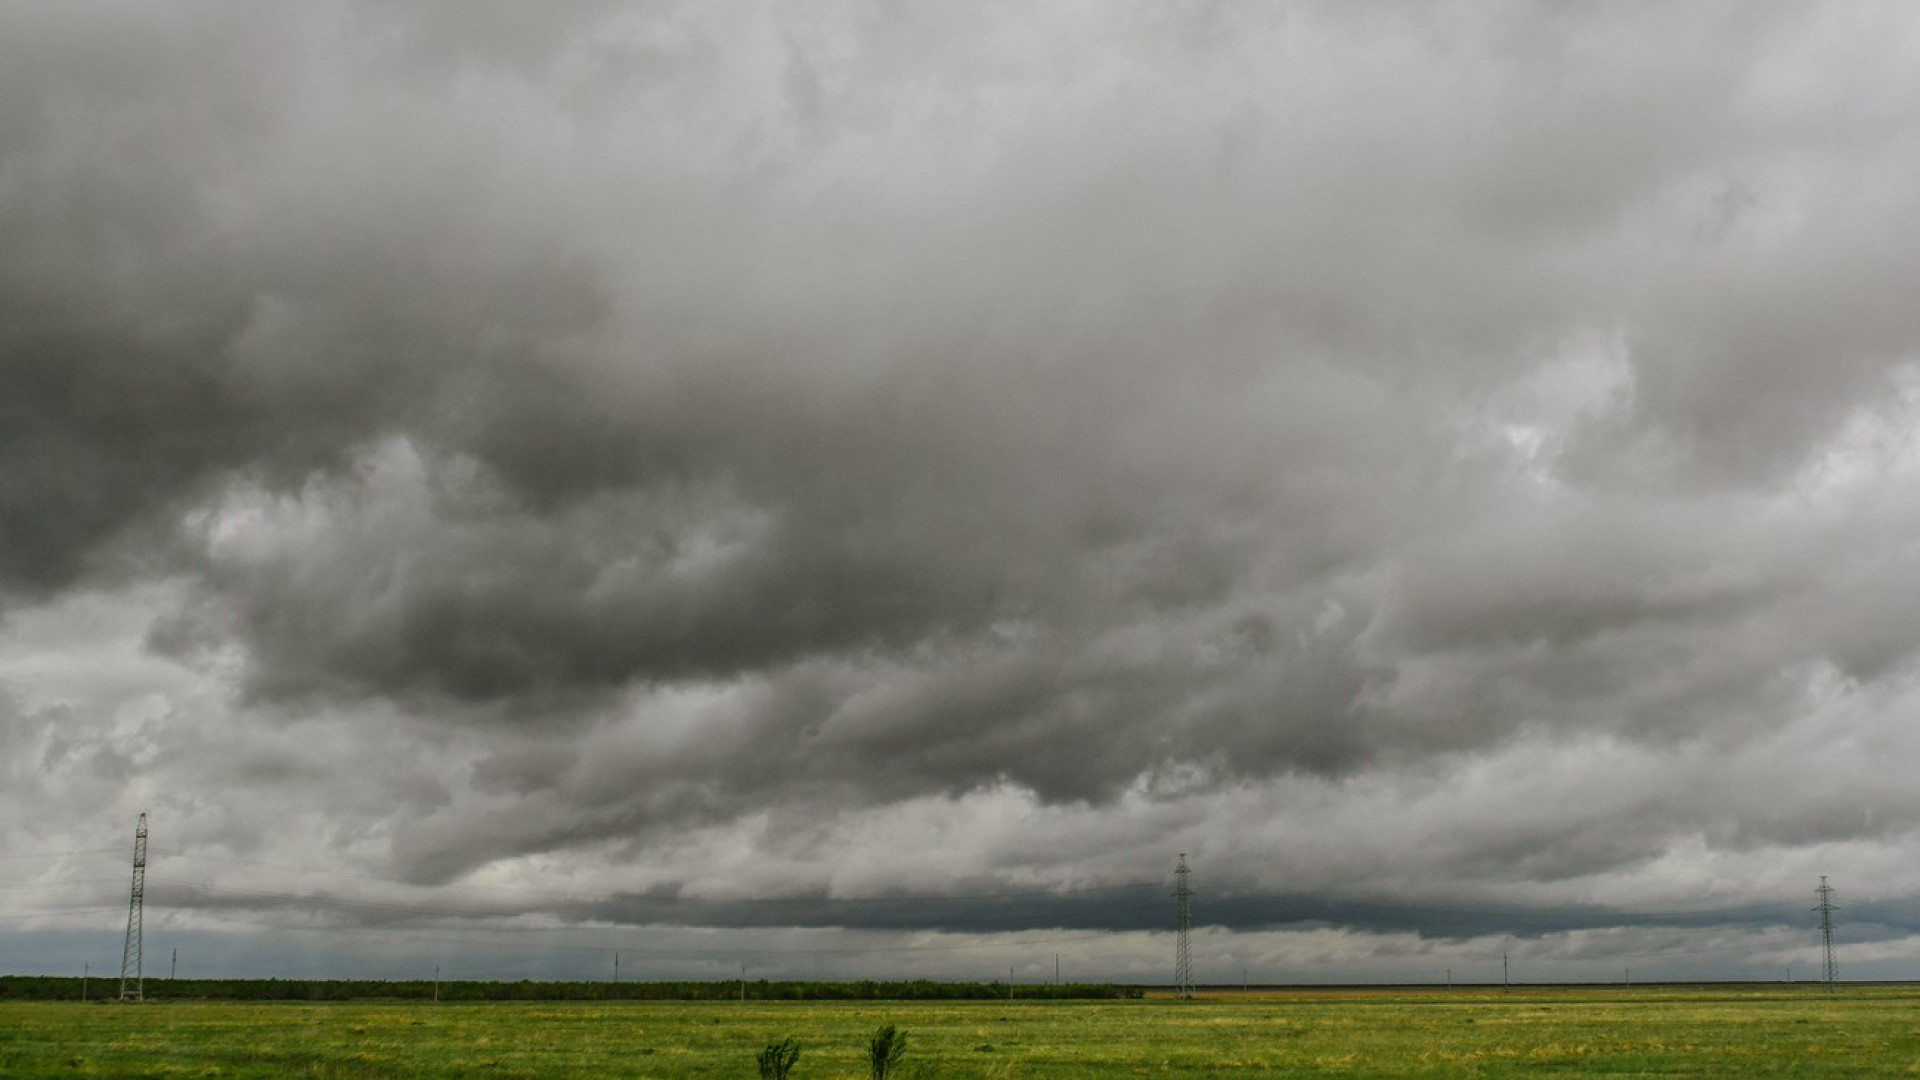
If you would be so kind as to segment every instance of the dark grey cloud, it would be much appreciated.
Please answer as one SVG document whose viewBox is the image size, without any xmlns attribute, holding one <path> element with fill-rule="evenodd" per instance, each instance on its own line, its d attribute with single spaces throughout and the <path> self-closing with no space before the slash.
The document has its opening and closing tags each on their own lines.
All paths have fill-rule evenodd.
<svg viewBox="0 0 1920 1080">
<path fill-rule="evenodd" d="M 1920 136 L 1911 117 L 1915 42 L 1899 11 L 1739 5 L 1542 10 L 1513 6 L 944 12 L 864 5 L 619 8 L 339 4 L 293 12 L 26 5 L 0 15 L 0 557 L 9 746 L 97 796 L 160 797 L 206 848 L 251 858 L 279 828 L 376 875 L 422 889 L 565 864 L 592 896 L 945 895 L 1139 880 L 1113 859 L 1192 848 L 1311 879 L 1256 884 L 1282 914 L 1221 916 L 1249 928 L 1308 922 L 1315 902 L 1447 904 L 1490 874 L 1579 930 L 1634 889 L 1682 893 L 1724 859 L 1768 890 L 1845 844 L 1897 850 L 1909 801 L 1889 777 L 1920 637 L 1898 585 L 1911 578 L 1920 319 L 1910 302 Z M 1746 789 L 1782 790 L 1796 753 L 1855 799 L 1802 794 L 1776 813 Z M 732 854 L 707 881 L 658 870 L 693 838 Z M 249 815 L 203 792 L 277 794 L 285 814 Z M 1555 811 L 1511 818 L 1538 777 L 1556 777 Z M 1420 924 L 1346 914 L 1331 921 L 1381 932 Z M 579 917 L 653 918 L 651 900 Z M 1671 787 L 1604 783 L 1629 765 Z M 1887 896 L 1920 889 L 1887 869 Z"/>
</svg>

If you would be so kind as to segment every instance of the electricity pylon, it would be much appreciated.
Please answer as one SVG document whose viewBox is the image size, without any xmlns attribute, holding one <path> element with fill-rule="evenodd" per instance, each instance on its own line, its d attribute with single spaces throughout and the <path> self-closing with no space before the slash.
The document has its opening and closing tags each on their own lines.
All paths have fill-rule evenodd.
<svg viewBox="0 0 1920 1080">
<path fill-rule="evenodd" d="M 1194 995 L 1190 937 L 1191 914 L 1190 903 L 1189 868 L 1186 863 L 1185 855 L 1181 852 L 1176 870 L 1176 887 L 1175 891 L 1177 936 L 1176 951 L 1176 992 L 1180 999 L 1191 999 Z"/>
<path fill-rule="evenodd" d="M 1820 914 L 1824 955 L 1823 978 L 1827 992 L 1832 993 L 1837 992 L 1837 965 L 1834 951 L 1832 914 L 1837 908 L 1832 902 L 1833 889 L 1828 883 L 1827 876 L 1822 875 L 1816 893 L 1821 901 L 1813 910 Z"/>
<path fill-rule="evenodd" d="M 120 1000 L 143 1001 L 143 924 L 144 882 L 146 873 L 148 838 L 147 814 L 143 812 L 139 816 L 135 837 L 130 903 L 121 975 Z"/>
</svg>

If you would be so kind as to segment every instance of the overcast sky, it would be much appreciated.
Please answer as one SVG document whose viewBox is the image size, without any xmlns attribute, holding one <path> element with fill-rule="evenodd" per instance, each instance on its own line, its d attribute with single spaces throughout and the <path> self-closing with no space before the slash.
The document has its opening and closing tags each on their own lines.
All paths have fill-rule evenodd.
<svg viewBox="0 0 1920 1080">
<path fill-rule="evenodd" d="M 1170 979 L 1175 857 L 1192 863 L 1199 979 L 1497 978 L 1503 950 L 1532 978 L 1815 976 L 1819 875 L 1839 888 L 1843 975 L 1920 978 L 1920 17 L 1909 4 L 795 3 L 47 3 L 0 6 L 0 866 L 0 969 L 98 972 L 119 958 L 135 817 L 152 815 L 147 955 L 182 947 L 182 973 L 597 975 L 621 948 L 627 977 L 738 973 L 996 976 Z"/>
</svg>

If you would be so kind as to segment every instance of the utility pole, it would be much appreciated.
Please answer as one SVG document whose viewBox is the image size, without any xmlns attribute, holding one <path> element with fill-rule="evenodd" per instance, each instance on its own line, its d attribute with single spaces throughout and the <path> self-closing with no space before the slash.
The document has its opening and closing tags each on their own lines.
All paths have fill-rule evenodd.
<svg viewBox="0 0 1920 1080">
<path fill-rule="evenodd" d="M 1509 966 L 1509 960 L 1508 953 L 1503 950 L 1503 991 L 1510 989 Z"/>
<path fill-rule="evenodd" d="M 617 984 L 620 980 L 619 968 L 620 954 L 617 949 L 613 955 L 613 982 Z"/>
<path fill-rule="evenodd" d="M 1827 876 L 1822 875 L 1816 893 L 1821 901 L 1813 910 L 1820 915 L 1824 957 L 1823 980 L 1828 993 L 1837 993 L 1837 967 L 1834 950 L 1832 913 L 1838 908 L 1832 903 L 1833 888 L 1828 884 Z"/>
<path fill-rule="evenodd" d="M 440 978 L 441 970 L 440 965 L 436 964 L 435 969 L 433 992 L 433 999 L 437 1004 L 440 1000 Z"/>
<path fill-rule="evenodd" d="M 742 961 L 741 966 L 740 993 L 740 1000 L 743 1005 L 746 1001 L 747 985 L 747 965 Z"/>
<path fill-rule="evenodd" d="M 1190 904 L 1191 892 L 1189 881 L 1190 869 L 1186 862 L 1185 853 L 1180 853 L 1176 869 L 1176 888 L 1174 894 L 1176 901 L 1176 993 L 1181 1000 L 1191 1000 L 1194 995 L 1190 937 L 1191 917 Z"/>
<path fill-rule="evenodd" d="M 130 904 L 121 975 L 120 1000 L 143 1001 L 144 980 L 143 975 L 143 908 L 149 832 L 147 814 L 143 812 L 139 816 L 135 836 Z"/>
<path fill-rule="evenodd" d="M 173 947 L 171 953 L 169 980 L 171 983 L 177 976 L 177 947 Z"/>
</svg>

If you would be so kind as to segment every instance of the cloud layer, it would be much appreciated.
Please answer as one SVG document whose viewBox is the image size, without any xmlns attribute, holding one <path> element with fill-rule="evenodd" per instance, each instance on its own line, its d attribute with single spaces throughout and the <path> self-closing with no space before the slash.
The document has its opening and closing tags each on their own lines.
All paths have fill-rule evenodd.
<svg viewBox="0 0 1920 1080">
<path fill-rule="evenodd" d="M 1796 904 L 1823 872 L 1902 903 L 1917 805 L 1904 782 L 1920 627 L 1904 588 L 1920 574 L 1920 308 L 1913 304 L 1920 213 L 1919 32 L 1899 8 L 1216 5 L 1183 9 L 588 4 L 533 16 L 512 5 L 334 5 L 282 10 L 30 4 L 0 15 L 0 732 L 21 852 L 90 849 L 147 809 L 181 856 L 330 864 L 419 897 L 456 882 L 571 919 L 994 929 L 972 897 L 998 895 L 1042 926 L 1148 929 L 1083 890 L 1156 883 L 1183 849 L 1245 897 L 1215 917 L 1251 933 L 1333 902 L 1353 929 L 1466 937 L 1502 929 L 1446 914 L 1474 904 L 1575 928 L 1642 911 Z M 193 881 L 307 896 L 235 863 Z M 45 808 L 55 793 L 104 810 L 84 827 Z M 919 897 L 921 908 L 832 908 L 833 897 Z M 830 902 L 813 914 L 753 905 L 774 896 Z"/>
</svg>

